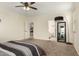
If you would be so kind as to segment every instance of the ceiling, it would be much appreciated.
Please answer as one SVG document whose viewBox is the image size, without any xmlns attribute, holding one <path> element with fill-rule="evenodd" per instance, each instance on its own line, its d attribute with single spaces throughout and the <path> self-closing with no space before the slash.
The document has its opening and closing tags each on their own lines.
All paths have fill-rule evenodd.
<svg viewBox="0 0 79 59">
<path fill-rule="evenodd" d="M 72 3 L 68 2 L 69 3 L 65 2 L 38 2 L 33 5 L 33 6 L 38 8 L 38 10 L 32 10 L 32 9 L 28 11 L 24 10 L 22 9 L 24 8 L 16 8 L 15 6 L 21 5 L 21 3 L 17 2 L 0 2 L 0 8 L 7 8 L 12 10 L 18 13 L 20 13 L 24 15 L 34 15 L 35 13 L 35 15 L 39 13 L 39 14 L 48 13 L 58 13 L 60 11 L 61 12 L 65 12 L 73 10 L 72 9 Z"/>
</svg>

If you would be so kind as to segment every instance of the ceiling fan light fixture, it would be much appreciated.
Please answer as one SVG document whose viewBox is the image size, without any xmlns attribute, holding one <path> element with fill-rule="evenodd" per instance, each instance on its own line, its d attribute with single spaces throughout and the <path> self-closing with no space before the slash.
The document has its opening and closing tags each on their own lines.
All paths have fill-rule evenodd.
<svg viewBox="0 0 79 59">
<path fill-rule="evenodd" d="M 26 7 L 23 7 L 24 10 L 26 10 Z"/>
<path fill-rule="evenodd" d="M 27 7 L 23 7 L 23 9 L 28 11 L 29 10 L 31 9 L 29 7 L 25 8 Z"/>
<path fill-rule="evenodd" d="M 27 11 L 30 10 L 30 7 L 27 7 L 26 9 Z"/>
</svg>

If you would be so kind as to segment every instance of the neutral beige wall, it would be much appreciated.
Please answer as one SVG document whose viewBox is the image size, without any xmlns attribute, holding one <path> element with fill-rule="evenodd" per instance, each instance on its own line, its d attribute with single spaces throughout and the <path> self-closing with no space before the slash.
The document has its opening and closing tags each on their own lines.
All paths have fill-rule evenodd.
<svg viewBox="0 0 79 59">
<path fill-rule="evenodd" d="M 26 17 L 25 16 L 18 13 L 8 8 L 7 8 L 0 6 L 0 20 L 1 18 L 0 27 L 0 42 L 12 40 L 17 40 L 24 39 L 24 20 L 26 20 Z"/>
<path fill-rule="evenodd" d="M 48 25 L 48 21 L 50 20 L 54 20 L 55 17 L 60 15 L 64 16 L 64 18 L 67 23 L 66 26 L 67 24 L 67 34 L 66 32 L 67 36 L 67 42 L 70 41 L 68 42 L 72 42 L 72 38 L 71 40 L 72 36 L 70 36 L 71 34 L 71 32 L 68 32 L 72 29 L 70 28 L 71 24 L 70 26 L 71 18 L 71 12 L 70 11 L 68 12 L 63 12 L 65 13 L 59 12 L 61 13 L 54 13 L 52 10 L 52 13 L 46 14 L 41 14 L 32 16 L 28 16 L 27 19 L 28 21 L 29 19 L 28 25 L 28 27 L 30 22 L 34 22 L 34 38 L 38 39 L 49 40 L 49 36 L 50 36 L 48 29 L 49 28 Z M 50 40 L 54 40 L 55 38 L 55 42 L 56 40 L 56 31 L 54 35 L 55 35 L 55 37 L 53 37 L 53 39 Z M 28 32 L 30 31 L 28 30 L 27 30 Z M 56 27 L 55 26 L 55 28 L 56 28 Z M 28 33 L 28 35 L 29 35 L 29 34 Z"/>
<path fill-rule="evenodd" d="M 28 25 L 28 28 L 29 28 L 29 24 L 30 22 L 34 22 L 34 38 L 36 38 L 36 39 L 44 39 L 44 40 L 49 40 L 49 36 L 50 36 L 49 31 L 48 31 L 48 22 L 49 20 L 54 20 L 54 19 L 56 16 L 64 16 L 64 20 L 67 22 L 67 43 L 69 41 L 69 42 L 73 42 L 73 39 L 72 39 L 73 37 L 72 37 L 72 18 L 71 15 L 72 15 L 72 10 L 71 9 L 67 10 L 67 8 L 70 8 L 73 7 L 71 6 L 72 4 L 70 3 L 65 4 L 65 3 L 41 3 L 41 5 L 43 5 L 43 6 L 41 6 L 41 8 L 38 8 L 38 10 L 32 14 L 32 12 L 31 13 L 29 13 L 29 15 L 27 16 L 27 20 L 29 21 L 27 25 Z M 55 37 L 53 37 L 56 40 L 56 31 L 55 31 Z M 29 36 L 29 29 L 27 30 L 28 33 L 27 35 Z M 38 7 L 40 7 L 38 4 Z M 45 7 L 46 5 L 47 7 Z M 53 40 L 52 38 L 51 40 Z M 60 4 L 58 5 L 58 4 Z M 49 7 L 50 6 L 50 8 Z M 53 7 L 55 7 L 53 8 Z M 58 8 L 60 8 L 58 9 Z M 38 3 L 39 4 L 39 3 Z"/>
<path fill-rule="evenodd" d="M 79 55 L 79 35 L 78 37 L 79 33 L 79 3 L 75 3 L 74 5 L 73 18 L 73 28 L 74 40 L 74 46 Z"/>
</svg>

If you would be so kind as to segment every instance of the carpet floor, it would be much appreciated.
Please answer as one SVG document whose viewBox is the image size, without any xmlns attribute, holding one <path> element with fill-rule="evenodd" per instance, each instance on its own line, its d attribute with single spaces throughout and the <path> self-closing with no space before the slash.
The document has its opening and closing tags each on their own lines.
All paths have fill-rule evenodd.
<svg viewBox="0 0 79 59">
<path fill-rule="evenodd" d="M 78 56 L 78 55 L 74 47 L 72 46 L 74 45 L 71 45 L 64 43 L 52 41 L 47 40 L 43 40 L 33 39 L 27 39 L 25 40 L 21 40 L 21 42 L 26 42 L 27 43 L 28 42 L 36 44 L 39 46 L 46 52 L 47 56 Z"/>
</svg>

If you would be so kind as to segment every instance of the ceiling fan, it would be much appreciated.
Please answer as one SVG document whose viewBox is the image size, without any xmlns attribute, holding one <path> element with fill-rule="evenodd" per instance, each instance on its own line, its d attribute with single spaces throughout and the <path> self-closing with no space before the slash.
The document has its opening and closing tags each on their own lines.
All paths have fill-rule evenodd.
<svg viewBox="0 0 79 59">
<path fill-rule="evenodd" d="M 19 2 L 24 5 L 15 6 L 18 7 L 23 7 L 25 9 L 23 10 L 28 10 L 32 9 L 37 10 L 37 8 L 32 6 L 32 5 L 36 3 L 34 2 Z"/>
</svg>

